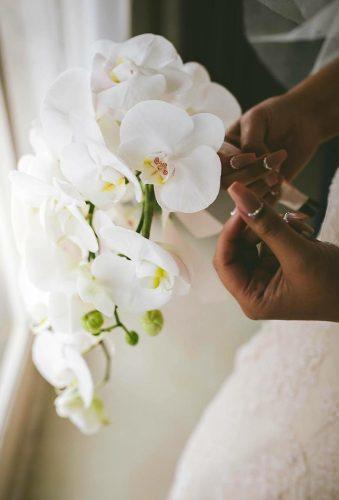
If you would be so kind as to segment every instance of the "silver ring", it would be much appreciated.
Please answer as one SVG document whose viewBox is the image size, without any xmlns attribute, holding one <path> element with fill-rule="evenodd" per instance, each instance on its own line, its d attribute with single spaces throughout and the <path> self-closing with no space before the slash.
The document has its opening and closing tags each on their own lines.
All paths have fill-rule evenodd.
<svg viewBox="0 0 339 500">
<path fill-rule="evenodd" d="M 233 162 L 234 159 L 236 155 L 234 155 L 230 158 L 229 162 L 231 167 L 232 168 L 236 170 L 240 169 L 239 168 L 239 167 L 234 165 Z"/>
<path fill-rule="evenodd" d="M 272 170 L 272 167 L 269 166 L 267 162 L 267 157 L 264 157 L 263 161 L 263 165 L 265 169 L 270 170 Z"/>
<path fill-rule="evenodd" d="M 254 212 L 249 212 L 247 213 L 248 217 L 253 218 L 255 218 L 259 216 L 263 210 L 264 208 L 264 204 L 262 201 L 260 205 L 256 210 L 252 211 Z"/>
</svg>

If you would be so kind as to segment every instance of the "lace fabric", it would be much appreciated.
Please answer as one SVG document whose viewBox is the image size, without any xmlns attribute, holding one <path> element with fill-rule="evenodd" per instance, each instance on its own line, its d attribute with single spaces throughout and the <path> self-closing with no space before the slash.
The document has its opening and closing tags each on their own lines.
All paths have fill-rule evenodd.
<svg viewBox="0 0 339 500">
<path fill-rule="evenodd" d="M 239 351 L 232 376 L 228 379 L 206 411 L 192 436 L 180 461 L 170 500 L 285 500 L 297 500 L 302 499 L 327 500 L 339 498 L 339 362 L 339 324 L 323 322 L 298 322 L 270 321 Z M 319 237 L 323 240 L 339 244 L 339 170 L 332 184 L 326 216 Z"/>
</svg>

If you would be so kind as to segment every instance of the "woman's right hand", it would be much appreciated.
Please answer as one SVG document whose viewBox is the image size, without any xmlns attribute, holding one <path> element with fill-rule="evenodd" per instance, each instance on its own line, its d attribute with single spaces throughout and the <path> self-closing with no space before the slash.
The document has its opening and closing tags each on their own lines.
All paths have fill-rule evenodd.
<svg viewBox="0 0 339 500">
<path fill-rule="evenodd" d="M 236 182 L 229 188 L 229 193 L 236 205 L 238 211 L 226 223 L 219 238 L 214 262 L 217 273 L 224 285 L 239 303 L 246 315 L 253 319 L 281 319 L 339 321 L 339 248 L 334 245 L 305 237 L 286 223 L 266 204 L 262 204 L 261 200 L 242 184 Z M 258 242 L 262 242 L 261 246 L 258 250 Z"/>
</svg>

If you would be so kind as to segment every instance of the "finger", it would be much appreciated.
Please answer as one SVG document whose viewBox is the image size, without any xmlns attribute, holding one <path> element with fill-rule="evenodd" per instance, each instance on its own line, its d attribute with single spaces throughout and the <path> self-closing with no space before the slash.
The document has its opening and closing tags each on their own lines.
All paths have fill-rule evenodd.
<svg viewBox="0 0 339 500">
<path fill-rule="evenodd" d="M 281 196 L 281 183 L 277 184 L 279 185 L 273 186 L 270 190 L 270 192 L 266 194 L 263 198 L 263 199 L 268 205 L 273 206 L 278 202 Z"/>
<path fill-rule="evenodd" d="M 249 275 L 248 268 L 243 260 L 239 258 L 239 251 L 242 244 L 241 237 L 245 224 L 239 214 L 236 214 L 228 220 L 224 226 L 218 240 L 214 260 L 214 266 L 221 280 L 227 289 L 236 297 L 237 297 L 246 286 L 249 280 Z"/>
<path fill-rule="evenodd" d="M 262 112 L 257 110 L 251 110 L 242 116 L 240 124 L 241 126 L 241 140 L 240 142 L 242 151 L 253 151 L 259 156 L 268 152 L 268 149 L 265 144 L 265 138 L 267 127 L 266 123 L 266 119 Z"/>
<path fill-rule="evenodd" d="M 240 215 L 247 224 L 260 239 L 264 241 L 276 256 L 282 266 L 292 267 L 300 264 L 300 256 L 302 256 L 305 249 L 306 240 L 287 225 L 266 203 L 262 202 L 258 197 L 242 184 L 235 182 L 228 191 L 234 202 Z"/>
<path fill-rule="evenodd" d="M 254 194 L 255 193 L 258 197 L 258 198 L 262 198 L 267 194 L 269 193 L 271 189 L 268 185 L 265 180 L 259 179 L 261 180 L 256 181 L 248 186 Z"/>
<path fill-rule="evenodd" d="M 230 143 L 226 141 L 224 141 L 220 148 L 218 152 L 219 156 L 220 157 L 222 162 L 228 163 L 229 159 L 230 158 L 235 155 L 241 154 L 241 150 Z"/>
<path fill-rule="evenodd" d="M 301 234 L 305 236 L 310 237 L 314 232 L 314 228 L 305 221 L 309 218 L 305 214 L 298 212 L 286 212 L 283 217 L 283 221 L 288 224 L 295 230 Z"/>
<path fill-rule="evenodd" d="M 240 136 L 241 138 L 241 132 L 240 119 L 233 124 L 229 127 L 226 133 L 226 140 L 232 144 L 238 147 L 240 146 L 241 141 Z"/>
<path fill-rule="evenodd" d="M 268 155 L 264 156 L 250 163 L 246 168 L 242 168 L 238 170 L 234 169 L 232 171 L 223 169 L 221 177 L 221 184 L 224 189 L 227 189 L 233 182 L 237 181 L 247 185 L 252 183 L 267 176 L 267 174 L 273 170 L 278 171 L 285 160 L 287 155 L 285 150 L 280 150 Z"/>
</svg>

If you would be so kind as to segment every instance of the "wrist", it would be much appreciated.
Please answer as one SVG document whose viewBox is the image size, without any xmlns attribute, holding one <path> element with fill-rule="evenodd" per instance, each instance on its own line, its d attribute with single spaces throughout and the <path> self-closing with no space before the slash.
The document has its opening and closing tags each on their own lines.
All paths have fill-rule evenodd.
<svg viewBox="0 0 339 500">
<path fill-rule="evenodd" d="M 320 106 L 320 105 L 309 90 L 310 89 L 304 89 L 302 85 L 300 85 L 292 89 L 285 94 L 289 102 L 289 106 L 294 110 L 294 114 L 298 116 L 300 122 L 307 124 L 307 128 L 309 128 L 317 146 L 319 146 L 328 139 L 328 132 L 326 129 L 326 117 L 324 111 L 324 106 Z"/>
<path fill-rule="evenodd" d="M 339 57 L 337 59 L 314 75 L 309 77 L 293 88 L 286 94 L 295 104 L 299 112 L 303 114 L 313 125 L 320 143 L 324 142 L 339 134 L 339 100 L 338 96 L 339 76 Z"/>
</svg>

